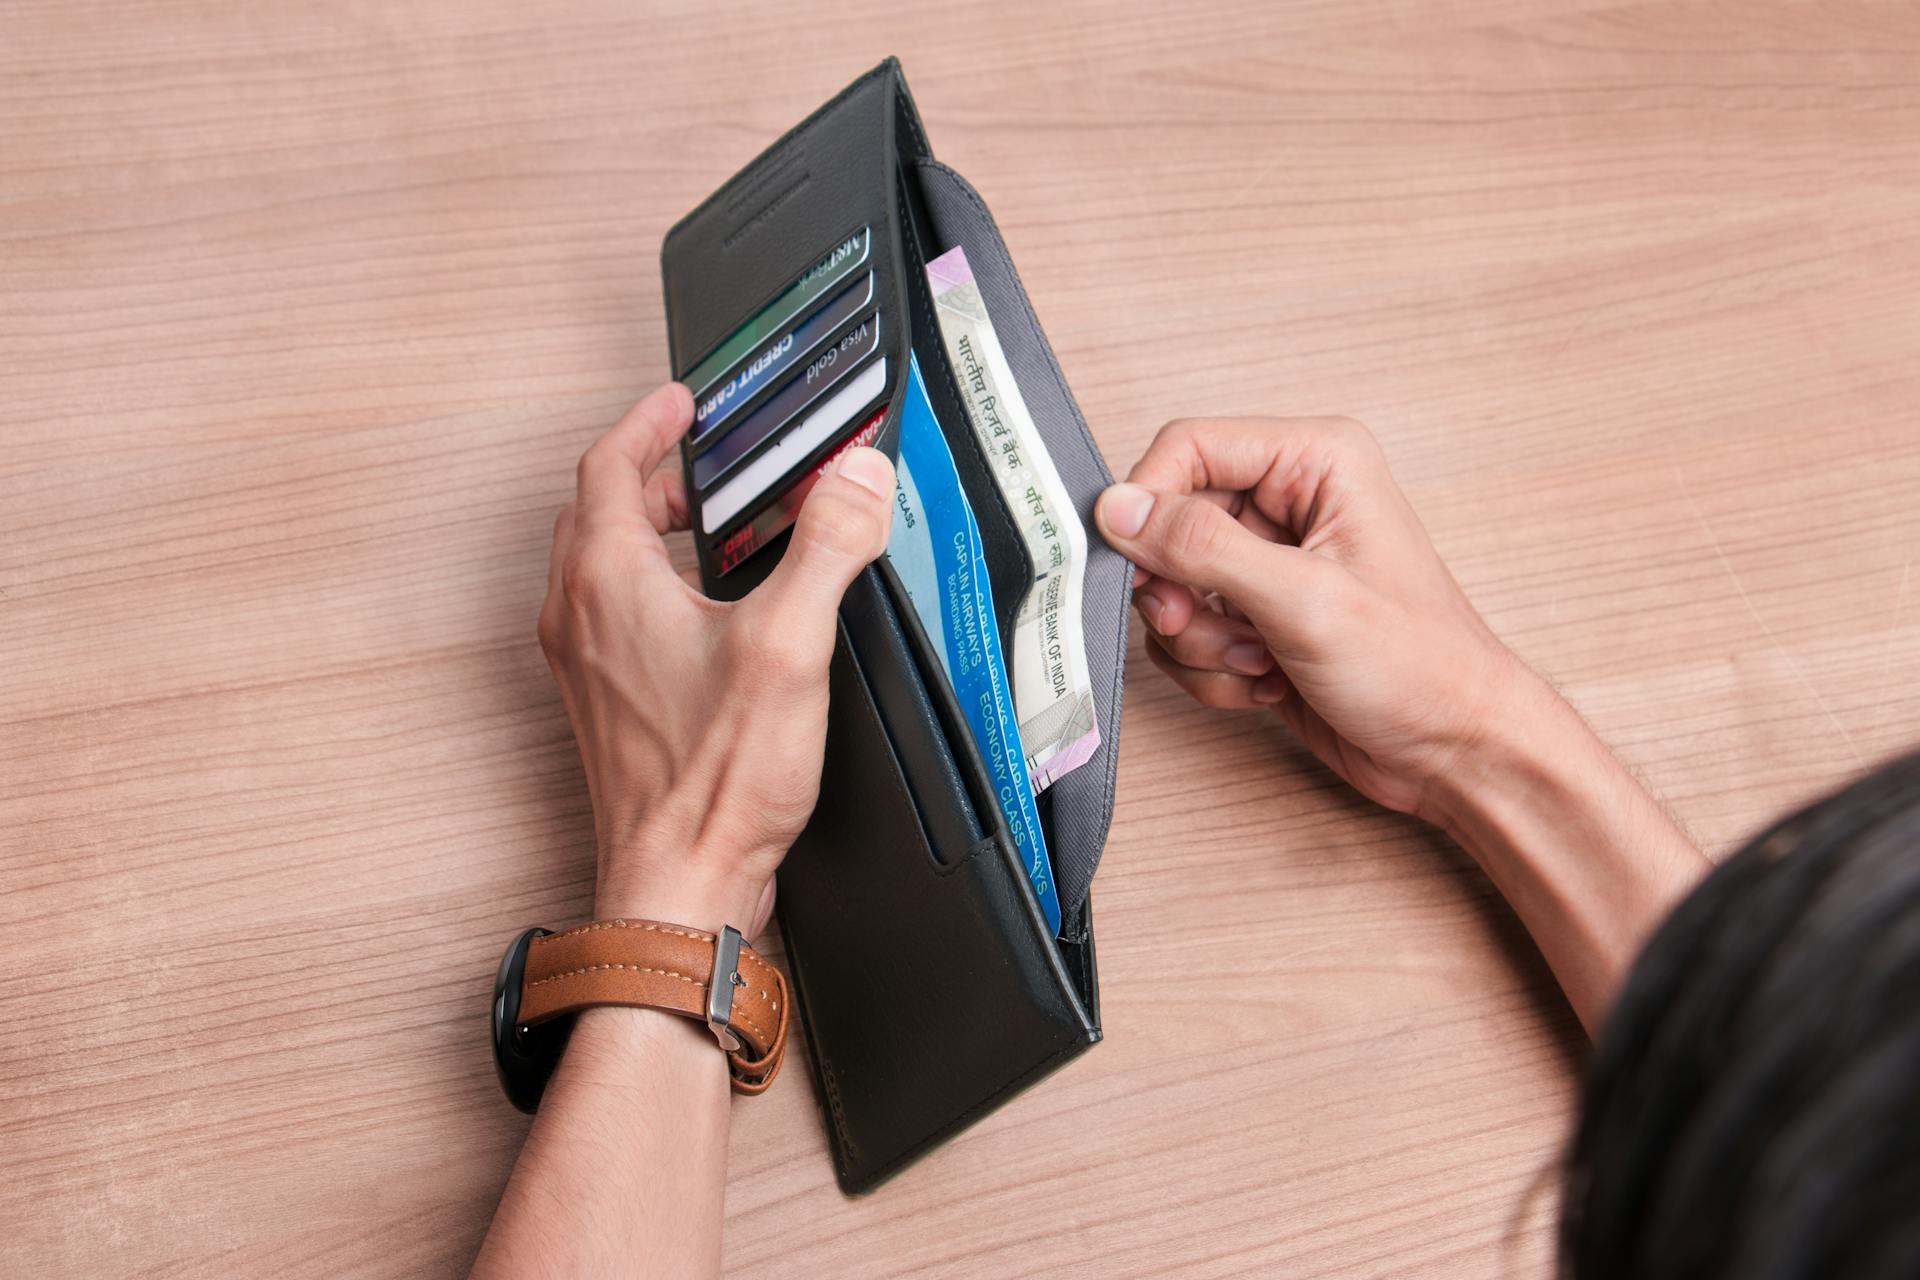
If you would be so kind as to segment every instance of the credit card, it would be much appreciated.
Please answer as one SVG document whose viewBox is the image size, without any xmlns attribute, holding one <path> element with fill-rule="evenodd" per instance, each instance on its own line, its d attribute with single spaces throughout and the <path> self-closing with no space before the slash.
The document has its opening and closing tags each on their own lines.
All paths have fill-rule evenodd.
<svg viewBox="0 0 1920 1280">
<path fill-rule="evenodd" d="M 953 458 L 930 404 L 916 360 L 911 357 L 900 419 L 896 500 L 887 553 L 951 682 L 1048 925 L 1058 937 L 1061 913 L 1029 776 L 997 629 L 981 534 L 960 484 Z"/>
<path fill-rule="evenodd" d="M 878 348 L 880 324 L 878 312 L 867 316 L 753 410 L 693 458 L 692 477 L 696 488 L 703 491 L 832 388 Z"/>
<path fill-rule="evenodd" d="M 756 347 L 769 340 L 797 316 L 868 260 L 871 246 L 870 227 L 858 231 L 833 248 L 795 282 L 744 323 L 722 345 L 697 364 L 682 380 L 693 393 L 697 404 L 723 375 Z"/>
<path fill-rule="evenodd" d="M 851 449 L 870 445 L 877 436 L 888 407 L 883 403 L 875 409 L 860 426 L 778 497 L 722 542 L 718 555 L 718 574 L 723 576 L 742 563 L 795 522 L 805 498 L 833 462 Z"/>
<path fill-rule="evenodd" d="M 774 486 L 885 392 L 887 361 L 883 356 L 828 396 L 811 413 L 770 447 L 701 499 L 702 534 L 714 534 Z"/>
<path fill-rule="evenodd" d="M 834 331 L 850 321 L 873 300 L 874 273 L 868 272 L 794 327 L 759 350 L 753 359 L 697 403 L 690 439 L 697 444 L 748 402 L 754 393 Z"/>
</svg>

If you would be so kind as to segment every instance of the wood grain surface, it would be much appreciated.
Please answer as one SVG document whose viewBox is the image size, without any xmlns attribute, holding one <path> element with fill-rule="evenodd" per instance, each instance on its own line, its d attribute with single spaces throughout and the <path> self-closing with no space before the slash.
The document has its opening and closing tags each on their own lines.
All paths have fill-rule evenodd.
<svg viewBox="0 0 1920 1280">
<path fill-rule="evenodd" d="M 495 1090 L 484 1016 L 498 950 L 519 926 L 581 919 L 590 905 L 590 817 L 566 722 L 532 637 L 550 524 L 582 447 L 667 372 L 656 252 L 664 229 L 781 132 L 887 52 L 902 56 L 937 150 L 985 192 L 1104 452 L 1123 471 L 1167 417 L 1218 412 L 1347 413 L 1369 422 L 1471 597 L 1717 855 L 1772 814 L 1920 737 L 1920 10 L 1905 4 L 1308 0 L 1201 5 L 715 5 L 4 0 L 0 34 L 0 1253 L 16 1275 L 457 1275 L 468 1265 L 526 1127 Z M 735 1111 L 727 1263 L 740 1276 L 1541 1276 L 1550 1250 L 1551 1178 L 1584 1042 L 1523 932 L 1466 859 L 1428 831 L 1363 805 L 1261 719 L 1200 711 L 1144 663 L 1134 641 L 1116 820 L 1098 883 L 1106 1043 L 863 1200 L 836 1192 L 805 1068 Z M 1231 1023 L 1212 1012 L 1223 981 L 1260 1017 Z"/>
</svg>

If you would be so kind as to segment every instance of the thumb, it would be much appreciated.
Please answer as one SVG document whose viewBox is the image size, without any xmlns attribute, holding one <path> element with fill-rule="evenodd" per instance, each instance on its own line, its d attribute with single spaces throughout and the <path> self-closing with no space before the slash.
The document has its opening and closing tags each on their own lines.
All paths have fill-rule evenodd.
<svg viewBox="0 0 1920 1280">
<path fill-rule="evenodd" d="M 1096 502 L 1095 515 L 1102 535 L 1117 550 L 1154 575 L 1184 585 L 1201 594 L 1217 593 L 1242 611 L 1271 641 L 1280 642 L 1292 622 L 1320 611 L 1300 606 L 1323 600 L 1342 570 L 1322 556 L 1261 538 L 1212 501 L 1192 495 L 1158 492 L 1128 482 L 1109 486 Z"/>
<path fill-rule="evenodd" d="M 886 548 L 895 493 L 893 466 L 883 453 L 864 446 L 847 452 L 834 462 L 805 498 L 786 552 L 766 581 L 753 594 L 768 626 L 794 634 L 793 638 L 832 644 L 833 621 L 841 599 L 852 580 Z"/>
</svg>

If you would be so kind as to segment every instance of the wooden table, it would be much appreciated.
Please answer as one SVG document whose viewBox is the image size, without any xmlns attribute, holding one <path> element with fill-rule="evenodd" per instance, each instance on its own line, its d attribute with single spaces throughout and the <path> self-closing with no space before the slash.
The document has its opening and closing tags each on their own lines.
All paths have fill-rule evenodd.
<svg viewBox="0 0 1920 1280">
<path fill-rule="evenodd" d="M 987 193 L 1096 435 L 1121 471 L 1171 415 L 1342 412 L 1370 422 L 1458 575 L 1499 632 L 1558 683 L 1712 851 L 1919 736 L 1920 14 L 1901 6 L 1664 6 L 1510 0 L 1136 5 L 701 6 L 686 15 L 609 3 L 217 4 L 14 0 L 0 16 L 0 905 L 0 1253 L 14 1274 L 456 1275 L 469 1263 L 526 1125 L 496 1094 L 483 1019 L 498 948 L 522 924 L 580 919 L 589 907 L 590 821 L 568 729 L 532 637 L 550 522 L 583 446 L 667 370 L 656 251 L 667 225 L 808 110 L 889 51 L 902 55 L 937 149 Z M 806 1069 L 735 1113 L 727 1261 L 742 1276 L 1540 1276 L 1581 1036 L 1521 929 L 1467 860 L 1427 830 L 1368 809 L 1261 720 L 1195 709 L 1141 660 L 1135 643 L 1120 764 L 1121 802 L 1099 882 L 1106 1043 L 864 1200 L 834 1190 Z M 1220 1023 L 1204 998 L 1226 972 L 1264 1002 L 1257 1026 Z"/>
</svg>

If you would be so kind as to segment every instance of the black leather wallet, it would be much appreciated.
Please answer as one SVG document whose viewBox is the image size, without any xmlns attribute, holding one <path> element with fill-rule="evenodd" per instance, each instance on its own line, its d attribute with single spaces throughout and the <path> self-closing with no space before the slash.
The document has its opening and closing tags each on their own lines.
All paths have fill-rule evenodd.
<svg viewBox="0 0 1920 1280">
<path fill-rule="evenodd" d="M 1093 532 L 1092 503 L 1111 477 L 1069 391 L 984 202 L 960 175 L 934 160 L 898 63 L 889 58 L 784 136 L 668 232 L 661 260 L 673 367 L 701 402 L 732 386 L 742 398 L 726 412 L 744 422 L 781 395 L 778 377 L 754 386 L 752 346 L 730 341 L 752 318 L 773 314 L 838 257 L 865 253 L 872 293 L 854 308 L 875 327 L 856 423 L 885 406 L 873 444 L 894 455 L 909 352 L 915 357 L 981 532 L 1002 635 L 1006 635 L 1031 568 L 1026 549 L 970 428 L 935 322 L 924 265 L 949 247 L 963 246 L 1018 386 L 1089 537 L 1082 615 L 1101 743 L 1094 757 L 1044 790 L 1037 802 L 1063 915 L 1060 937 L 1049 928 L 948 680 L 886 556 L 864 571 L 845 595 L 832 673 L 826 758 L 818 810 L 779 872 L 779 917 L 839 1182 L 848 1193 L 866 1190 L 1101 1038 L 1089 885 L 1106 839 L 1113 803 L 1131 567 Z M 699 493 L 695 460 L 711 440 L 682 445 L 703 584 L 715 598 L 738 598 L 763 579 L 784 548 L 783 534 L 734 563 L 751 517 Z M 795 453 L 777 430 L 734 462 L 785 475 L 767 491 L 775 492 L 834 451 L 834 440 Z M 814 369 L 842 338 L 838 325 L 781 354 L 781 368 Z"/>
</svg>

